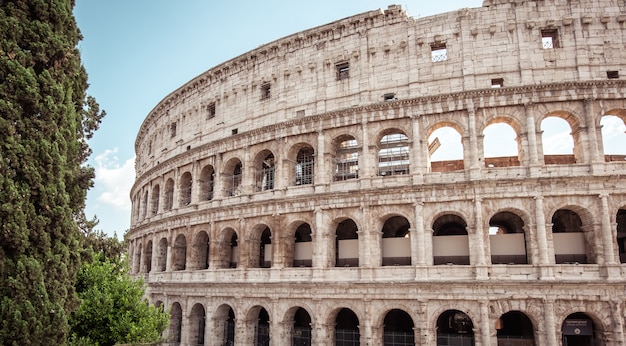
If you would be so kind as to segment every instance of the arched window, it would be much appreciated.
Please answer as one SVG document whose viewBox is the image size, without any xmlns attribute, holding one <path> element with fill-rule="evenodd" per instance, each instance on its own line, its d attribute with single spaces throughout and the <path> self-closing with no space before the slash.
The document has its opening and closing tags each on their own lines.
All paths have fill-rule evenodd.
<svg viewBox="0 0 626 346">
<path fill-rule="evenodd" d="M 183 234 L 179 234 L 176 238 L 174 243 L 172 263 L 172 271 L 185 270 L 186 268 L 186 259 L 187 245 L 185 236 Z"/>
<path fill-rule="evenodd" d="M 618 250 L 620 261 L 620 263 L 626 263 L 626 207 L 618 210 L 616 217 L 617 227 L 617 240 Z"/>
<path fill-rule="evenodd" d="M 454 128 L 450 126 L 443 126 L 434 131 L 429 137 L 428 153 L 429 153 L 431 172 L 447 172 L 463 170 L 464 168 L 464 158 L 462 138 L 461 134 Z"/>
<path fill-rule="evenodd" d="M 337 143 L 335 150 L 334 165 L 334 181 L 340 181 L 358 178 L 359 174 L 359 149 L 357 141 L 351 136 L 343 136 L 336 141 Z"/>
<path fill-rule="evenodd" d="M 186 206 L 191 203 L 192 187 L 192 175 L 188 172 L 184 172 L 180 179 L 180 206 Z"/>
<path fill-rule="evenodd" d="M 200 174 L 199 182 L 201 198 L 202 201 L 208 201 L 214 199 L 215 172 L 212 166 L 208 165 L 203 168 Z"/>
<path fill-rule="evenodd" d="M 606 162 L 617 161 L 623 162 L 626 158 L 626 146 L 623 144 L 626 143 L 626 127 L 625 120 L 617 116 L 608 115 L 601 118 L 601 124 L 602 142 L 605 159 Z M 626 119 L 626 115 L 622 118 Z"/>
<path fill-rule="evenodd" d="M 359 320 L 355 313 L 351 309 L 343 308 L 338 312 L 335 323 L 335 341 L 334 345 L 360 345 Z"/>
<path fill-rule="evenodd" d="M 160 191 L 160 187 L 158 184 L 153 187 L 152 191 L 151 200 L 151 213 L 154 217 L 158 212 L 159 206 Z"/>
<path fill-rule="evenodd" d="M 164 210 L 168 211 L 172 209 L 173 205 L 174 193 L 174 180 L 170 178 L 166 181 L 165 190 L 165 199 Z"/>
<path fill-rule="evenodd" d="M 437 320 L 437 346 L 458 345 L 474 345 L 475 339 L 474 341 L 473 323 L 468 315 L 458 310 L 447 310 L 441 314 Z"/>
<path fill-rule="evenodd" d="M 275 175 L 275 159 L 273 154 L 268 150 L 261 153 L 255 164 L 255 192 L 270 190 L 274 189 Z"/>
<path fill-rule="evenodd" d="M 579 263 L 583 264 L 588 263 L 593 263 L 593 260 L 587 256 L 587 242 L 583 231 L 581 218 L 576 212 L 566 209 L 559 209 L 554 214 L 552 218 L 552 225 L 553 239 L 555 258 L 557 264 L 562 264 Z"/>
<path fill-rule="evenodd" d="M 169 337 L 168 339 L 172 342 L 177 343 L 181 343 L 182 332 L 181 334 L 182 328 L 182 319 L 183 315 L 181 305 L 177 302 L 173 302 L 170 312 L 170 320 Z"/>
<path fill-rule="evenodd" d="M 202 304 L 195 304 L 192 309 L 189 320 L 190 326 L 189 334 L 190 336 L 190 344 L 199 346 L 205 344 L 206 317 L 205 309 Z"/>
<path fill-rule="evenodd" d="M 209 268 L 209 238 L 207 232 L 201 230 L 195 237 L 193 245 L 193 252 L 192 257 L 193 269 L 199 270 L 203 270 Z"/>
<path fill-rule="evenodd" d="M 150 273 L 152 268 L 152 259 L 153 245 L 152 240 L 148 241 L 145 247 L 144 254 L 144 265 L 145 271 L 146 273 Z"/>
<path fill-rule="evenodd" d="M 167 249 L 168 247 L 168 242 L 166 238 L 161 238 L 159 242 L 158 248 L 157 259 L 157 270 L 161 272 L 167 271 L 166 270 L 167 259 L 168 253 Z"/>
<path fill-rule="evenodd" d="M 356 223 L 350 219 L 346 219 L 338 224 L 336 231 L 336 240 L 335 244 L 336 250 L 336 267 L 359 267 L 359 256 L 358 229 Z"/>
<path fill-rule="evenodd" d="M 489 222 L 489 235 L 491 250 L 491 260 L 492 264 L 528 264 L 524 226 L 523 220 L 518 216 L 511 212 L 501 212 L 494 215 Z"/>
<path fill-rule="evenodd" d="M 229 197 L 232 196 L 237 196 L 241 194 L 242 172 L 242 163 L 236 159 L 232 159 L 227 165 L 224 177 L 225 196 Z"/>
<path fill-rule="evenodd" d="M 582 312 L 577 312 L 567 316 L 562 325 L 561 329 L 562 341 L 562 345 L 590 346 L 599 345 L 603 345 L 602 338 L 602 332 L 594 322 L 590 316 Z"/>
<path fill-rule="evenodd" d="M 386 220 L 382 229 L 382 266 L 397 265 L 411 265 L 411 257 L 410 224 L 406 218 L 399 216 L 395 216 Z"/>
<path fill-rule="evenodd" d="M 415 334 L 414 330 L 415 326 L 412 318 L 407 312 L 397 309 L 393 309 L 386 314 L 384 321 L 383 344 L 385 346 L 415 346 Z"/>
<path fill-rule="evenodd" d="M 313 148 L 309 147 L 304 147 L 299 150 L 296 158 L 295 173 L 295 185 L 305 185 L 314 183 L 315 159 L 314 152 Z"/>
<path fill-rule="evenodd" d="M 551 116 L 545 118 L 541 123 L 543 152 L 545 164 L 571 164 L 576 163 L 576 159 L 574 155 L 574 140 L 571 134 L 572 130 L 568 122 L 561 118 L 555 116 Z"/>
<path fill-rule="evenodd" d="M 409 156 L 409 146 L 408 137 L 402 133 L 399 132 L 395 133 L 391 133 L 383 136 L 379 143 L 378 160 L 378 175 L 383 176 L 388 176 L 405 174 L 409 174 L 409 165 L 410 161 Z"/>
<path fill-rule="evenodd" d="M 520 166 L 520 160 L 519 154 L 520 141 L 515 130 L 508 124 L 504 122 L 497 122 L 487 126 L 483 132 L 484 136 L 483 145 L 485 167 L 489 168 L 498 167 Z"/>
<path fill-rule="evenodd" d="M 516 345 L 535 345 L 534 336 L 534 329 L 531 320 L 523 313 L 519 311 L 509 311 L 501 316 L 496 322 L 497 338 L 499 344 L 504 344 L 513 343 Z"/>
<path fill-rule="evenodd" d="M 469 241 L 466 222 L 460 216 L 449 214 L 440 217 L 433 223 L 433 247 L 434 265 L 446 264 L 469 265 Z"/>
<path fill-rule="evenodd" d="M 295 240 L 293 262 L 293 267 L 312 267 L 312 233 L 310 225 L 306 223 L 303 223 L 296 229 L 295 234 Z"/>
<path fill-rule="evenodd" d="M 309 314 L 304 308 L 298 307 L 294 314 L 293 319 L 293 323 L 292 340 L 291 345 L 300 345 L 307 346 L 311 345 L 311 334 L 312 336 L 311 318 Z"/>
</svg>

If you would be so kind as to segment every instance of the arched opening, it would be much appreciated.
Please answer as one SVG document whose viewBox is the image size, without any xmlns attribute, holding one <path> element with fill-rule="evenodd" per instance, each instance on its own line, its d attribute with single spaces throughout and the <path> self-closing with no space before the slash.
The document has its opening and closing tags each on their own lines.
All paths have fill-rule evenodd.
<svg viewBox="0 0 626 346">
<path fill-rule="evenodd" d="M 186 239 L 183 234 L 179 234 L 176 238 L 174 244 L 172 256 L 173 256 L 172 261 L 172 270 L 175 271 L 186 270 L 186 253 L 187 248 Z"/>
<path fill-rule="evenodd" d="M 224 189 L 226 197 L 237 196 L 241 194 L 242 173 L 243 173 L 242 163 L 237 159 L 231 159 L 225 167 L 224 180 Z"/>
<path fill-rule="evenodd" d="M 182 329 L 182 317 L 183 319 L 182 308 L 178 302 L 173 302 L 170 312 L 170 321 L 169 336 L 168 341 L 177 345 L 180 344 L 182 335 L 181 331 Z"/>
<path fill-rule="evenodd" d="M 265 308 L 261 307 L 260 308 L 256 307 L 258 308 L 252 310 L 258 310 L 258 315 L 256 318 L 255 332 L 254 341 L 254 345 L 263 346 L 270 346 L 270 322 L 269 315 Z"/>
<path fill-rule="evenodd" d="M 335 324 L 335 346 L 351 346 L 360 345 L 359 321 L 357 316 L 351 309 L 343 308 L 337 313 Z"/>
<path fill-rule="evenodd" d="M 567 316 L 562 325 L 561 331 L 562 333 L 562 346 L 593 346 L 602 345 L 600 338 L 601 333 L 596 329 L 597 327 L 594 323 L 591 317 L 586 314 L 581 312 L 577 312 Z"/>
<path fill-rule="evenodd" d="M 173 206 L 174 192 L 174 180 L 170 178 L 166 181 L 165 188 L 165 196 L 164 194 L 165 199 L 164 210 L 167 211 L 171 210 Z"/>
<path fill-rule="evenodd" d="M 359 267 L 359 256 L 358 231 L 356 223 L 350 219 L 346 219 L 338 224 L 336 231 L 336 240 L 335 244 L 336 252 L 336 260 L 335 267 Z"/>
<path fill-rule="evenodd" d="M 229 268 L 237 268 L 238 264 L 239 257 L 238 248 L 238 238 L 236 233 L 233 233 L 230 239 L 228 250 L 229 266 Z"/>
<path fill-rule="evenodd" d="M 601 126 L 602 139 L 602 143 L 605 160 L 606 162 L 610 162 L 614 161 L 619 162 L 624 162 L 626 159 L 626 146 L 623 144 L 626 143 L 626 125 L 623 119 L 617 116 L 609 115 L 602 117 L 600 122 Z M 625 115 L 624 119 L 626 119 Z"/>
<path fill-rule="evenodd" d="M 137 247 L 136 247 L 133 265 L 133 271 L 134 273 L 138 273 L 140 272 L 142 268 L 141 267 L 142 247 L 141 243 L 140 245 L 139 243 Z"/>
<path fill-rule="evenodd" d="M 571 134 L 572 130 L 568 122 L 560 117 L 550 116 L 544 119 L 541 123 L 544 162 L 546 165 L 553 164 L 573 164 L 577 162 L 574 154 L 574 140 Z"/>
<path fill-rule="evenodd" d="M 414 323 L 410 315 L 405 311 L 397 309 L 393 309 L 386 314 L 384 321 L 383 344 L 385 346 L 415 346 L 415 340 Z"/>
<path fill-rule="evenodd" d="M 312 335 L 311 318 L 308 312 L 304 308 L 299 307 L 295 312 L 293 318 L 293 324 L 292 339 L 291 346 L 311 346 Z"/>
<path fill-rule="evenodd" d="M 384 135 L 378 144 L 378 176 L 391 176 L 396 175 L 409 174 L 409 166 L 410 162 L 409 153 L 409 138 L 403 133 L 399 132 L 395 132 Z"/>
<path fill-rule="evenodd" d="M 462 265 L 466 265 L 470 264 L 469 255 L 469 240 L 466 221 L 456 215 L 448 214 L 440 217 L 433 223 L 433 260 L 435 265 L 447 264 Z"/>
<path fill-rule="evenodd" d="M 519 311 L 511 311 L 502 315 L 496 322 L 495 328 L 497 332 L 497 336 L 498 346 L 535 346 L 534 335 L 534 329 L 531 320 L 523 313 Z"/>
<path fill-rule="evenodd" d="M 203 201 L 208 201 L 214 199 L 215 172 L 212 166 L 208 165 L 202 169 L 200 174 L 199 183 L 201 199 Z"/>
<path fill-rule="evenodd" d="M 180 206 L 186 206 L 191 203 L 192 181 L 192 175 L 188 172 L 184 172 L 180 179 Z"/>
<path fill-rule="evenodd" d="M 618 210 L 616 217 L 617 229 L 617 240 L 620 262 L 621 263 L 626 263 L 626 209 L 622 208 Z"/>
<path fill-rule="evenodd" d="M 275 159 L 273 154 L 270 150 L 265 150 L 259 154 L 257 159 L 255 163 L 255 192 L 270 190 L 274 190 L 275 174 Z"/>
<path fill-rule="evenodd" d="M 214 324 L 215 324 L 212 335 L 212 341 L 221 340 L 220 345 L 226 345 L 231 346 L 235 345 L 235 315 L 233 310 L 230 306 L 226 305 L 220 305 L 216 311 L 213 317 Z"/>
<path fill-rule="evenodd" d="M 158 248 L 157 259 L 157 271 L 162 272 L 166 271 L 167 258 L 168 254 L 168 242 L 166 238 L 161 238 L 159 242 Z"/>
<path fill-rule="evenodd" d="M 148 207 L 148 191 L 145 191 L 143 200 L 142 211 L 142 219 L 145 219 L 147 215 Z"/>
<path fill-rule="evenodd" d="M 507 211 L 495 214 L 489 221 L 489 235 L 491 250 L 491 260 L 492 264 L 529 264 L 526 247 L 526 243 L 523 220 L 516 214 Z"/>
<path fill-rule="evenodd" d="M 270 268 L 272 265 L 272 255 L 273 251 L 272 250 L 271 233 L 270 228 L 266 227 L 261 234 L 259 256 L 259 263 L 261 268 Z"/>
<path fill-rule="evenodd" d="M 304 147 L 299 150 L 296 158 L 295 171 L 295 185 L 305 185 L 314 183 L 314 174 L 315 162 L 314 149 L 311 147 Z"/>
<path fill-rule="evenodd" d="M 158 213 L 160 193 L 160 187 L 158 184 L 153 187 L 152 191 L 151 200 L 151 215 L 155 215 Z"/>
<path fill-rule="evenodd" d="M 153 244 L 151 240 L 149 240 L 146 244 L 144 252 L 144 262 L 145 272 L 147 273 L 151 272 L 152 268 L 152 260 Z"/>
<path fill-rule="evenodd" d="M 437 346 L 446 346 L 450 345 L 459 346 L 474 346 L 475 342 L 474 338 L 473 325 L 472 321 L 468 315 L 458 310 L 447 310 L 440 315 L 437 321 Z"/>
<path fill-rule="evenodd" d="M 512 126 L 504 122 L 496 122 L 486 127 L 482 134 L 484 135 L 483 144 L 484 160 L 486 168 L 520 166 L 519 148 L 520 148 L 519 138 Z"/>
<path fill-rule="evenodd" d="M 428 150 L 431 172 L 449 172 L 463 170 L 464 168 L 464 152 L 461 134 L 453 127 L 444 125 L 431 133 L 428 139 Z"/>
<path fill-rule="evenodd" d="M 566 209 L 558 209 L 552 217 L 552 224 L 553 239 L 555 258 L 557 264 L 593 263 L 593 261 L 587 254 L 587 244 L 583 230 L 580 216 L 574 211 Z"/>
<path fill-rule="evenodd" d="M 207 232 L 201 230 L 196 236 L 194 240 L 193 247 L 192 261 L 193 265 L 193 269 L 200 270 L 207 269 L 209 266 L 209 238 Z"/>
<path fill-rule="evenodd" d="M 190 316 L 189 322 L 190 324 L 189 331 L 190 345 L 204 345 L 205 343 L 206 316 L 204 306 L 201 304 L 195 304 L 192 309 Z"/>
<path fill-rule="evenodd" d="M 307 223 L 303 223 L 296 229 L 295 234 L 295 241 L 293 263 L 293 267 L 312 267 L 312 233 L 310 225 Z"/>
<path fill-rule="evenodd" d="M 347 135 L 338 138 L 335 142 L 335 151 L 334 164 L 335 168 L 333 173 L 334 175 L 334 181 L 341 181 L 358 178 L 359 174 L 359 164 L 358 160 L 359 152 L 359 147 L 355 138 L 351 136 Z"/>
<path fill-rule="evenodd" d="M 386 220 L 382 229 L 382 266 L 403 265 L 411 265 L 411 255 L 410 226 L 409 222 L 405 217 L 397 216 L 393 216 Z"/>
</svg>

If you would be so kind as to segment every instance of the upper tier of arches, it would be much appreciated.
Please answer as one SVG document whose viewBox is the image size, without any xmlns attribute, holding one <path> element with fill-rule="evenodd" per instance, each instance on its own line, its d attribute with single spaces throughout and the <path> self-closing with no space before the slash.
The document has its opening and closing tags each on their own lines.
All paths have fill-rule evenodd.
<svg viewBox="0 0 626 346">
<path fill-rule="evenodd" d="M 509 3 L 491 3 L 482 8 L 464 9 L 427 18 L 412 18 L 399 6 L 361 14 L 285 37 L 243 54 L 209 70 L 185 84 L 157 104 L 142 124 L 135 144 L 138 176 L 167 161 L 201 147 L 218 145 L 224 148 L 260 137 L 259 130 L 286 136 L 300 133 L 311 123 L 303 119 L 319 116 L 334 116 L 336 112 L 401 100 L 413 100 L 420 104 L 420 116 L 437 115 L 456 108 L 468 98 L 488 95 L 478 107 L 493 107 L 505 97 L 509 103 L 543 102 L 532 97 L 518 98 L 519 90 L 507 93 L 489 93 L 490 89 L 506 89 L 565 82 L 571 83 L 620 79 L 626 57 L 622 42 L 622 28 L 626 17 L 614 2 L 605 0 L 595 6 L 582 8 L 583 3 L 561 0 L 548 1 L 527 1 L 511 7 Z M 335 122 L 352 122 L 339 115 Z M 289 128 L 288 133 L 281 133 L 280 128 Z"/>
</svg>

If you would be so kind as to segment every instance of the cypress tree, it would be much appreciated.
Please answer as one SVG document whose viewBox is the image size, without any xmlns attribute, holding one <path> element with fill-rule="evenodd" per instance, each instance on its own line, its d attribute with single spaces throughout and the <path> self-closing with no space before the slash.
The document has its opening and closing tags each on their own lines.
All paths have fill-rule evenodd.
<svg viewBox="0 0 626 346">
<path fill-rule="evenodd" d="M 79 242 L 79 229 L 75 219 L 83 211 L 87 189 L 92 185 L 93 169 L 83 165 L 90 153 L 86 141 L 98 127 L 104 112 L 100 112 L 94 99 L 86 96 L 87 78 L 76 47 L 81 37 L 73 15 L 74 0 L 0 0 L 0 324 L 0 342 L 5 345 L 60 345 L 65 343 L 69 331 L 68 318 L 79 302 L 74 288 L 80 263 Z"/>
</svg>

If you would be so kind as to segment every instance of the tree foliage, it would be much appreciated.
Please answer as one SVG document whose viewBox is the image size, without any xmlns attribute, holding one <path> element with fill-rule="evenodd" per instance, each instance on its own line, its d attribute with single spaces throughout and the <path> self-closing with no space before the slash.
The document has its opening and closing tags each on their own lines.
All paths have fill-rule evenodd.
<svg viewBox="0 0 626 346">
<path fill-rule="evenodd" d="M 158 342 L 161 338 L 161 334 L 167 326 L 169 319 L 168 314 L 144 300 L 144 286 L 142 280 L 133 280 L 128 274 L 129 269 L 127 263 L 121 260 L 109 260 L 102 252 L 97 254 L 93 262 L 83 264 L 78 274 L 77 291 L 82 302 L 79 308 L 71 317 L 72 343 L 77 344 L 83 344 L 104 346 L 119 343 Z"/>
<path fill-rule="evenodd" d="M 33 344 L 60 345 L 65 343 L 69 330 L 68 316 L 79 304 L 74 288 L 77 272 L 80 265 L 79 230 L 75 218 L 83 211 L 87 189 L 92 186 L 93 169 L 84 165 L 90 153 L 86 141 L 98 127 L 103 115 L 94 99 L 86 96 L 87 78 L 76 47 L 81 37 L 72 13 L 74 0 L 1 0 L 0 6 L 0 117 L 0 217 L 0 339 L 4 345 L 28 345 Z"/>
</svg>

